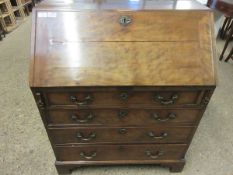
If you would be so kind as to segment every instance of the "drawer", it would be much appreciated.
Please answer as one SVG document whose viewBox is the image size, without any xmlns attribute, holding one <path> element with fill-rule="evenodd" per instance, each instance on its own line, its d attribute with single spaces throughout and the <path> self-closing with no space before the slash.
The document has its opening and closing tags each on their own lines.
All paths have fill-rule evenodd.
<svg viewBox="0 0 233 175">
<path fill-rule="evenodd" d="M 188 142 L 189 136 L 191 135 L 194 128 L 192 127 L 159 127 L 147 127 L 143 128 L 143 127 L 138 128 L 134 127 L 118 127 L 110 128 L 98 127 L 94 128 L 89 127 L 69 128 L 62 128 L 50 129 L 51 135 L 55 144 L 65 144 L 72 143 L 70 144 L 79 143 L 184 143 Z"/>
<path fill-rule="evenodd" d="M 161 106 L 190 105 L 196 105 L 201 102 L 199 102 L 201 91 L 169 91 L 171 92 L 165 91 L 126 91 L 98 91 L 94 92 L 86 91 L 78 91 L 74 92 L 55 92 L 47 93 L 48 105 L 74 105 L 79 107 L 86 106 L 93 106 L 97 105 L 102 106 L 123 106 L 132 107 L 135 105 Z"/>
<path fill-rule="evenodd" d="M 57 154 L 57 160 L 62 161 L 103 161 L 126 160 L 178 160 L 182 159 L 186 151 L 187 147 L 185 144 L 161 144 L 157 145 L 153 144 L 145 144 L 141 145 L 90 145 L 86 146 L 82 145 L 74 146 L 64 146 L 66 147 L 61 146 L 55 147 Z"/>
<path fill-rule="evenodd" d="M 57 31 L 56 29 L 63 25 L 64 21 L 53 19 L 57 21 L 49 23 L 45 20 L 41 18 L 37 18 L 37 25 L 46 27 L 45 30 L 54 29 L 54 32 L 48 33 L 48 38 L 52 38 L 56 41 L 65 41 L 69 40 L 76 41 L 173 41 L 198 41 L 200 27 L 206 23 L 208 19 L 208 13 L 204 12 L 196 11 L 191 11 L 188 13 L 184 11 L 175 11 L 177 12 L 169 11 L 153 11 L 149 12 L 139 11 L 135 12 L 131 11 L 100 11 L 96 12 L 92 11 L 86 12 L 57 12 L 57 18 L 64 18 L 64 16 L 68 19 L 75 19 L 81 25 L 73 25 L 74 31 L 78 31 L 78 35 L 72 38 L 71 38 L 66 35 L 62 35 L 59 33 L 64 33 L 63 29 Z"/>
<path fill-rule="evenodd" d="M 159 124 L 169 124 L 186 123 L 190 123 L 194 125 L 200 117 L 201 110 L 195 109 L 154 109 L 127 109 L 121 108 L 123 109 L 84 109 L 70 110 L 66 109 L 52 110 L 47 110 L 47 119 L 49 125 L 103 125 L 130 126 L 137 126 Z"/>
</svg>

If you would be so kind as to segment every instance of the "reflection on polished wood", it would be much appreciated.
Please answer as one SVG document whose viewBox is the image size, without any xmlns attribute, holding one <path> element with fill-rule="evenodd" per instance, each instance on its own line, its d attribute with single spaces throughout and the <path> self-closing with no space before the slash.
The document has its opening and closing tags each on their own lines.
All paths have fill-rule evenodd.
<svg viewBox="0 0 233 175">
<path fill-rule="evenodd" d="M 173 11 L 153 12 L 63 12 L 54 10 L 49 13 L 45 11 L 38 11 L 35 25 L 37 29 L 35 39 L 36 43 L 33 74 L 31 81 L 31 86 L 47 87 L 60 86 L 86 86 L 90 85 L 95 86 L 128 86 L 132 85 L 137 86 L 151 86 L 192 85 L 215 85 L 215 77 L 213 60 L 212 29 L 209 19 L 213 19 L 209 11 L 194 11 L 190 12 L 182 11 L 177 12 Z M 132 18 L 132 23 L 127 26 L 123 26 L 119 24 L 119 17 L 126 15 Z"/>
<path fill-rule="evenodd" d="M 53 7 L 59 8 L 57 7 L 68 9 L 66 8 L 73 9 L 97 9 L 101 10 L 111 9 L 116 10 L 114 9 L 121 10 L 153 10 L 157 9 L 162 10 L 185 10 L 183 9 L 190 10 L 204 10 L 209 9 L 206 7 L 194 0 L 45 0 L 39 5 L 41 9 L 42 8 Z"/>
</svg>

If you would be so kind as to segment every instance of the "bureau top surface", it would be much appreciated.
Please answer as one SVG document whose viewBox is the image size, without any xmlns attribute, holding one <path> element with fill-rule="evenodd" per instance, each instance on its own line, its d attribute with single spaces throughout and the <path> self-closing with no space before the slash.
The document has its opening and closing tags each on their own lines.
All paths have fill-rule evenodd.
<svg viewBox="0 0 233 175">
<path fill-rule="evenodd" d="M 107 9 L 137 10 L 158 9 L 163 9 L 170 10 L 168 9 L 181 10 L 185 9 L 189 10 L 191 9 L 194 10 L 199 10 L 208 9 L 207 7 L 201 4 L 195 0 L 44 0 L 43 2 L 38 5 L 41 7 L 59 7 L 66 8 L 85 9 L 96 9 L 100 10 Z"/>
<path fill-rule="evenodd" d="M 89 10 L 52 8 L 34 9 L 32 33 L 32 46 L 30 72 L 30 87 L 61 87 L 92 86 L 202 86 L 215 86 L 215 71 L 214 67 L 215 47 L 213 35 L 213 19 L 212 12 L 207 10 L 112 10 Z M 103 1 L 92 1 L 87 1 L 88 7 Z M 118 1 L 110 1 L 106 0 L 105 3 L 112 7 Z M 142 1 L 120 1 L 134 4 Z M 154 4 L 155 1 L 146 1 L 144 2 Z M 125 19 L 130 21 L 125 25 Z M 162 1 L 165 3 L 173 1 Z M 148 4 L 148 8 L 153 7 Z M 85 4 L 84 1 L 79 1 Z"/>
</svg>

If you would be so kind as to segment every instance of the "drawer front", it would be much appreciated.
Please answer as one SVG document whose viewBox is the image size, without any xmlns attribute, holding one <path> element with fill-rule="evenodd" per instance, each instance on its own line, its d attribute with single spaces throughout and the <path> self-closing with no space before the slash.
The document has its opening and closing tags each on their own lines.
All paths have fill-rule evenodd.
<svg viewBox="0 0 233 175">
<path fill-rule="evenodd" d="M 202 91 L 183 91 L 185 92 L 178 91 L 174 91 L 170 92 L 166 91 L 162 91 L 158 92 L 154 91 L 120 91 L 100 92 L 102 91 L 96 92 L 85 92 L 81 91 L 79 92 L 68 92 L 61 93 L 63 92 L 57 93 L 55 92 L 47 93 L 47 97 L 49 105 L 64 105 L 87 106 L 97 105 L 112 106 L 127 106 L 131 107 L 134 105 L 138 105 L 161 106 L 165 106 L 186 105 L 197 105 L 199 97 Z"/>
<path fill-rule="evenodd" d="M 173 145 L 165 144 L 158 145 L 152 144 L 146 144 L 144 145 L 91 145 L 85 146 L 81 145 L 77 146 L 56 147 L 57 156 L 57 160 L 62 161 L 104 161 L 125 160 L 173 160 L 182 159 L 186 151 L 187 145 L 183 144 L 171 144 Z"/>
<path fill-rule="evenodd" d="M 51 110 L 47 111 L 48 121 L 49 125 L 103 125 L 130 126 L 138 126 L 158 124 L 179 123 L 190 123 L 194 124 L 199 118 L 201 110 L 193 109 L 150 109 L 146 110 L 140 109 L 127 109 L 121 108 L 123 109 L 90 109 L 84 110 L 86 109 L 80 110 Z"/>
<path fill-rule="evenodd" d="M 198 41 L 199 37 L 200 27 L 208 22 L 208 13 L 204 12 L 196 11 L 189 12 L 183 11 L 157 11 L 145 12 L 141 11 L 136 12 L 118 11 L 101 11 L 95 12 L 90 11 L 86 12 L 57 12 L 57 18 L 65 18 L 63 17 L 74 19 L 79 22 L 80 25 L 74 25 L 74 31 L 78 31 L 78 35 L 72 40 L 77 41 Z M 58 20 L 54 23 L 48 23 L 44 20 L 39 18 L 37 20 L 37 26 L 41 25 L 54 30 L 53 32 L 48 34 L 48 38 L 53 38 L 57 41 L 65 41 L 68 39 L 66 35 L 61 35 L 60 32 L 65 33 L 65 31 L 57 30 L 56 29 L 63 25 L 63 20 L 58 21 Z"/>
<path fill-rule="evenodd" d="M 188 142 L 189 137 L 192 133 L 193 127 L 159 127 L 137 128 L 132 128 L 127 127 L 123 128 L 118 127 L 114 128 L 93 128 L 87 127 L 85 128 L 69 128 L 63 129 L 59 128 L 50 130 L 53 139 L 55 144 L 81 143 L 184 143 Z"/>
</svg>

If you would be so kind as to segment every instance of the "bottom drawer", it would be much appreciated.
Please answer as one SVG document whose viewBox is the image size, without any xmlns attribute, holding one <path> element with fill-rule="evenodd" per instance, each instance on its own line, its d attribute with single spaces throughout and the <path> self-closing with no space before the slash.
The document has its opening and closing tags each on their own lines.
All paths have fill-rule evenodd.
<svg viewBox="0 0 233 175">
<path fill-rule="evenodd" d="M 186 144 L 144 144 L 140 145 L 94 145 L 86 146 L 82 145 L 78 146 L 56 146 L 57 160 L 60 161 L 99 161 L 134 160 L 175 160 L 183 158 L 187 148 Z"/>
</svg>

